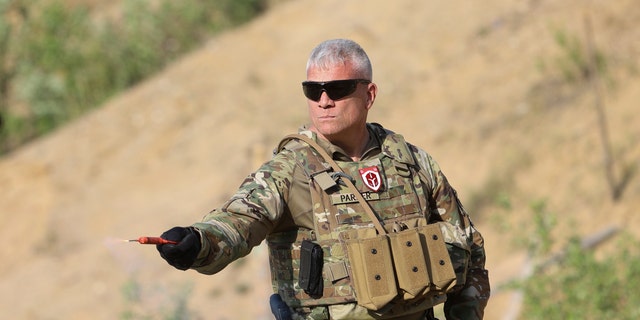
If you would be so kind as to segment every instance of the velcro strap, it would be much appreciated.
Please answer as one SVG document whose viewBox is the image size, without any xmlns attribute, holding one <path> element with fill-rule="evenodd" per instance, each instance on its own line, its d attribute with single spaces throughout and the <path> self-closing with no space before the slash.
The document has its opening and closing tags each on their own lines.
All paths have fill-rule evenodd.
<svg viewBox="0 0 640 320">
<path fill-rule="evenodd" d="M 345 262 L 336 262 L 332 263 L 325 263 L 323 270 L 326 278 L 334 282 L 344 278 L 348 277 L 348 273 L 347 268 Z"/>
</svg>

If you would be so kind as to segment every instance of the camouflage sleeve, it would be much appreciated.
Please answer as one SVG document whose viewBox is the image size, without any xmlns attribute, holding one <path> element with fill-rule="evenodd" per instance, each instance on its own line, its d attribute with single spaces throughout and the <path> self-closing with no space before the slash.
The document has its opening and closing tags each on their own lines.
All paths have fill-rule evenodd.
<svg viewBox="0 0 640 320">
<path fill-rule="evenodd" d="M 417 157 L 421 167 L 426 169 L 431 180 L 432 197 L 433 203 L 437 212 L 436 216 L 443 221 L 448 222 L 460 228 L 461 232 L 465 237 L 470 251 L 470 256 L 467 261 L 462 262 L 452 261 L 457 268 L 467 266 L 467 270 L 464 284 L 458 289 L 448 295 L 444 308 L 446 319 L 482 319 L 490 294 L 488 272 L 485 268 L 486 255 L 485 254 L 483 237 L 473 224 L 469 216 L 462 205 L 455 190 L 449 183 L 447 179 L 434 159 L 423 150 L 418 149 Z"/>
<path fill-rule="evenodd" d="M 192 268 L 204 274 L 212 274 L 217 273 L 233 261 L 247 255 L 253 248 L 261 243 L 283 215 L 285 203 L 283 199 L 287 198 L 291 178 L 295 169 L 295 165 L 287 155 L 287 151 L 283 151 L 246 178 L 242 183 L 236 193 L 219 208 L 214 209 L 203 218 L 201 222 L 192 225 L 200 232 L 202 243 L 202 248 Z"/>
</svg>

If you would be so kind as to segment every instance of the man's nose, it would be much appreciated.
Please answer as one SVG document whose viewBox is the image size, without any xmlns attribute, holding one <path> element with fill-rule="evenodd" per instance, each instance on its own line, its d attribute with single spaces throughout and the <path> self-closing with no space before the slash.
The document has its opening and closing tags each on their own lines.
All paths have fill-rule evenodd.
<svg viewBox="0 0 640 320">
<path fill-rule="evenodd" d="M 327 91 L 323 91 L 318 102 L 319 107 L 324 109 L 335 106 L 335 104 L 334 100 L 331 99 L 326 92 Z"/>
</svg>

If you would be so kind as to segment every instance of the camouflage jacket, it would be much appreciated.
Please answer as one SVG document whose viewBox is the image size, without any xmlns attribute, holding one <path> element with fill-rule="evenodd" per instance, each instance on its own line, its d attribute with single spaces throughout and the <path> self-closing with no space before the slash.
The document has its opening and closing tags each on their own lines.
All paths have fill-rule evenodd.
<svg viewBox="0 0 640 320">
<path fill-rule="evenodd" d="M 270 236 L 294 231 L 307 232 L 314 229 L 312 202 L 308 176 L 296 161 L 295 151 L 284 149 L 263 165 L 255 172 L 246 178 L 235 195 L 219 208 L 212 211 L 204 217 L 203 221 L 194 225 L 202 234 L 202 250 L 192 268 L 202 273 L 211 274 L 218 272 L 231 262 L 248 254 L 252 248 Z M 450 186 L 438 165 L 426 152 L 408 143 L 411 152 L 421 168 L 428 173 L 431 181 L 426 201 L 429 205 L 428 221 L 444 221 L 456 226 L 465 233 L 471 253 L 468 263 L 466 281 L 460 289 L 447 295 L 445 306 L 446 319 L 481 319 L 490 293 L 487 271 L 484 269 L 485 255 L 482 236 L 475 228 L 461 204 L 454 189 Z M 375 158 L 382 152 L 381 147 L 388 133 L 378 125 L 369 124 L 370 140 L 361 161 Z M 312 137 L 337 161 L 351 161 L 339 148 L 303 129 L 300 131 Z"/>
</svg>

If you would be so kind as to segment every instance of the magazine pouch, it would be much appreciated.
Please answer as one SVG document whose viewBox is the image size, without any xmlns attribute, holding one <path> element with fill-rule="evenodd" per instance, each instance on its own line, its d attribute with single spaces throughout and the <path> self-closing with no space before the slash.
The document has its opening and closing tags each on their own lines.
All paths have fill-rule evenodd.
<svg viewBox="0 0 640 320">
<path fill-rule="evenodd" d="M 393 254 L 393 262 L 398 282 L 398 288 L 403 295 L 403 300 L 409 300 L 421 295 L 426 294 L 430 291 L 430 280 L 426 254 L 426 246 L 425 235 L 419 233 L 416 228 L 388 234 L 390 241 Z"/>
<path fill-rule="evenodd" d="M 349 258 L 352 282 L 355 289 L 358 304 L 370 310 L 377 310 L 381 308 L 391 301 L 397 294 L 396 282 L 388 235 L 377 235 L 374 228 L 362 228 L 353 230 L 346 231 L 341 234 L 344 241 L 347 252 Z"/>
<path fill-rule="evenodd" d="M 443 293 L 450 291 L 456 284 L 456 275 L 441 229 L 440 225 L 446 222 L 438 222 L 433 224 L 429 224 L 418 228 L 420 234 L 428 256 L 426 257 L 428 272 L 430 276 L 433 290 Z"/>
</svg>

